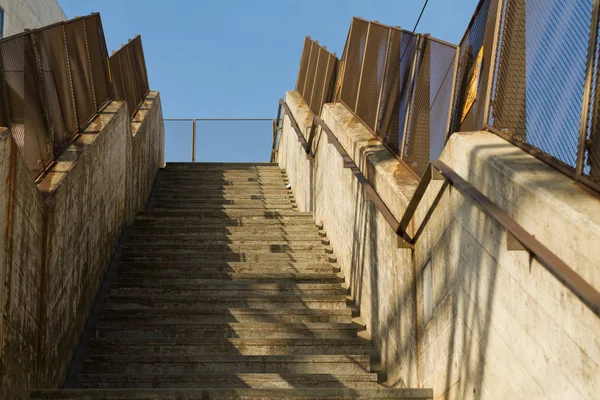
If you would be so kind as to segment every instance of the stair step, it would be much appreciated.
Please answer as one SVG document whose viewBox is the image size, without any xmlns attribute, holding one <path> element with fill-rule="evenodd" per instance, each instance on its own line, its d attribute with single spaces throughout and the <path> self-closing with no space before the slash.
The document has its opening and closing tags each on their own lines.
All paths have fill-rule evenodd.
<svg viewBox="0 0 600 400">
<path fill-rule="evenodd" d="M 286 202 L 293 199 L 293 195 L 288 191 L 284 193 L 261 194 L 227 193 L 207 193 L 199 191 L 195 193 L 161 193 L 157 190 L 154 199 L 159 200 L 163 199 L 182 200 L 195 200 L 205 202 L 217 201 L 226 202 L 258 202 L 266 204 L 281 202 Z"/>
<path fill-rule="evenodd" d="M 147 309 L 156 308 L 196 308 L 200 305 L 205 304 L 215 308 L 243 308 L 296 309 L 300 308 L 317 309 L 342 309 L 346 307 L 346 295 L 310 295 L 300 296 L 275 294 L 271 296 L 264 295 L 258 296 L 229 296 L 202 294 L 184 296 L 170 295 L 147 295 L 141 294 L 108 296 L 105 307 L 114 308 L 143 308 Z"/>
<path fill-rule="evenodd" d="M 282 262 L 298 260 L 317 262 L 326 262 L 324 261 L 336 262 L 336 257 L 320 252 L 306 252 L 300 253 L 296 252 L 280 253 L 265 253 L 255 252 L 233 253 L 206 252 L 202 253 L 197 252 L 189 253 L 176 252 L 165 252 L 161 253 L 151 254 L 144 252 L 135 253 L 131 252 L 124 254 L 122 258 L 123 261 L 165 261 L 174 262 L 178 261 L 199 262 L 211 260 L 216 260 L 230 262 L 242 262 L 246 261 L 253 262 Z"/>
<path fill-rule="evenodd" d="M 215 296 L 220 295 L 224 298 L 248 296 L 262 296 L 283 295 L 287 296 L 292 295 L 300 296 L 307 295 L 343 295 L 347 294 L 347 290 L 343 288 L 338 284 L 329 284 L 325 283 L 317 284 L 304 283 L 294 284 L 279 284 L 267 283 L 255 284 L 239 282 L 234 282 L 224 285 L 216 283 L 211 283 L 203 285 L 195 284 L 158 282 L 156 283 L 115 283 L 110 286 L 110 294 L 131 296 L 138 295 L 151 296 L 155 295 L 176 296 Z"/>
<path fill-rule="evenodd" d="M 213 225 L 205 223 L 201 220 L 189 225 L 174 225 L 168 226 L 160 225 L 160 221 L 142 220 L 138 220 L 131 228 L 129 232 L 129 237 L 144 236 L 153 236 L 194 237 L 217 235 L 221 237 L 244 237 L 260 235 L 260 236 L 277 235 L 285 238 L 306 237 L 312 237 L 316 236 L 325 238 L 325 235 L 319 232 L 313 221 L 302 221 L 302 224 L 279 224 L 281 225 L 254 222 L 243 224 L 230 224 L 226 226 L 213 224 Z"/>
<path fill-rule="evenodd" d="M 213 210 L 207 209 L 206 211 L 198 210 L 171 210 L 149 211 L 143 211 L 138 213 L 138 218 L 143 219 L 143 217 L 162 218 L 208 218 L 231 218 L 236 219 L 236 217 L 257 217 L 271 219 L 307 219 L 312 220 L 312 213 L 308 212 L 302 212 L 287 210 L 274 211 L 268 210 L 257 210 L 253 209 L 245 210 Z"/>
<path fill-rule="evenodd" d="M 295 208 L 291 203 L 283 204 L 271 205 L 268 207 L 262 204 L 218 204 L 214 205 L 210 204 L 200 204 L 194 201 L 185 202 L 183 201 L 155 201 L 152 211 L 171 210 L 192 210 L 205 212 L 208 211 L 221 211 L 240 210 L 238 211 L 247 210 L 267 210 L 271 211 L 278 210 L 291 210 Z"/>
<path fill-rule="evenodd" d="M 156 356 L 143 355 L 139 356 L 127 355 L 103 356 L 88 356 L 84 363 L 84 373 L 117 373 L 182 374 L 205 373 L 328 373 L 355 373 L 370 372 L 370 357 L 366 355 L 304 355 L 282 356 Z"/>
<path fill-rule="evenodd" d="M 169 243 L 147 243 L 143 242 L 131 243 L 126 244 L 124 252 L 129 253 L 135 253 L 142 252 L 147 254 L 176 252 L 179 253 L 200 253 L 204 252 L 241 253 L 251 252 L 270 253 L 293 253 L 297 252 L 318 253 L 327 253 L 327 249 L 321 242 L 304 243 L 300 242 L 292 243 L 275 243 L 256 241 L 252 243 L 221 243 L 199 242 L 183 243 L 174 241 Z"/>
<path fill-rule="evenodd" d="M 234 205 L 238 206 L 251 205 L 258 205 L 263 207 L 267 207 L 292 204 L 292 199 L 290 196 L 270 198 L 254 199 L 248 197 L 234 198 L 212 197 L 214 198 L 196 195 L 182 195 L 178 194 L 172 195 L 161 195 L 154 196 L 155 203 L 166 203 L 170 204 L 187 203 L 195 203 L 199 205 L 209 205 L 213 206 L 220 205 Z"/>
<path fill-rule="evenodd" d="M 420 399 L 433 399 L 433 389 L 359 389 L 337 388 L 305 388 L 283 389 L 251 389 L 247 388 L 237 389 L 152 389 L 143 390 L 115 389 L 57 389 L 37 390 L 32 393 L 30 398 L 40 400 L 127 400 L 230 400 L 234 399 L 255 400 L 295 399 L 300 400 L 314 399 L 321 400 L 384 399 L 397 400 Z"/>
<path fill-rule="evenodd" d="M 377 374 L 373 373 L 347 374 L 246 374 L 204 374 L 182 375 L 148 375 L 100 374 L 78 375 L 77 387 L 84 388 L 185 388 L 191 389 L 200 388 L 250 388 L 273 389 L 312 388 L 377 388 Z"/>
<path fill-rule="evenodd" d="M 158 339 L 150 340 L 128 339 L 105 339 L 95 338 L 90 341 L 89 356 L 104 355 L 139 356 L 143 355 L 151 356 L 242 356 L 293 355 L 368 355 L 370 351 L 366 341 L 359 339 L 244 339 L 237 338 L 204 340 L 200 339 Z"/>
<path fill-rule="evenodd" d="M 150 273 L 145 271 L 140 273 L 122 272 L 117 272 L 115 279 L 115 283 L 126 284 L 133 284 L 137 283 L 144 284 L 158 282 L 163 282 L 167 284 L 184 284 L 205 285 L 220 281 L 242 282 L 251 284 L 258 283 L 268 283 L 272 282 L 283 283 L 334 283 L 341 284 L 345 280 L 336 273 L 239 273 L 213 272 L 205 272 L 195 273 L 183 272 L 157 271 Z"/>
<path fill-rule="evenodd" d="M 280 295 L 345 295 L 348 291 L 342 288 L 339 284 L 330 284 L 260 283 L 226 282 L 213 282 L 206 284 L 170 283 L 166 282 L 148 283 L 112 283 L 110 290 L 110 294 L 119 295 L 143 295 L 147 296 L 158 295 L 180 295 L 184 296 L 195 295 L 220 295 L 224 298 L 259 295 L 261 296 Z"/>
<path fill-rule="evenodd" d="M 303 323 L 299 324 L 289 323 L 229 323 L 225 324 L 193 323 L 165 324 L 145 322 L 139 323 L 131 322 L 127 323 L 103 322 L 98 324 L 97 331 L 97 338 L 165 339 L 214 339 L 237 338 L 269 339 L 302 338 L 335 338 L 340 339 L 357 337 L 357 328 L 354 324 L 334 323 Z"/>
<path fill-rule="evenodd" d="M 127 245 L 135 245 L 148 243 L 160 245 L 175 244 L 181 245 L 188 244 L 194 245 L 201 244 L 216 244 L 220 245 L 235 244 L 242 244 L 255 246 L 260 245 L 283 245 L 287 244 L 298 245 L 326 245 L 330 242 L 326 238 L 319 236 L 315 231 L 311 234 L 297 234 L 293 235 L 279 234 L 262 235 L 259 237 L 242 233 L 233 235 L 223 232 L 213 232 L 208 231 L 204 232 L 183 234 L 157 234 L 149 232 L 137 232 L 129 236 L 127 240 Z"/>
<path fill-rule="evenodd" d="M 335 264 L 327 261 L 315 262 L 309 262 L 303 261 L 295 262 L 291 260 L 268 262 L 239 261 L 235 262 L 208 260 L 203 260 L 194 262 L 186 261 L 159 262 L 139 261 L 122 261 L 119 265 L 119 272 L 154 273 L 152 272 L 187 273 L 220 273 L 224 272 L 229 273 L 300 273 L 335 273 L 339 272 L 339 267 Z"/>
<path fill-rule="evenodd" d="M 274 309 L 226 308 L 214 308 L 207 304 L 204 308 L 146 309 L 115 309 L 107 308 L 101 311 L 101 321 L 106 322 L 115 322 L 119 321 L 132 322 L 182 323 L 182 321 L 193 323 L 199 322 L 216 324 L 225 323 L 352 323 L 352 312 L 349 308 L 339 309 L 311 309 L 307 308 L 278 310 Z"/>
</svg>

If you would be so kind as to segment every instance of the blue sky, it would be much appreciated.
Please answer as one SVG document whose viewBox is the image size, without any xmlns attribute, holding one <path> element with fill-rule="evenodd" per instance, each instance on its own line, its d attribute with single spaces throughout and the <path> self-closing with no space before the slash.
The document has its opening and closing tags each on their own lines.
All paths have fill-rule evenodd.
<svg viewBox="0 0 600 400">
<path fill-rule="evenodd" d="M 304 36 L 309 35 L 341 56 L 352 16 L 358 16 L 411 30 L 424 2 L 420 0 L 219 0 L 175 0 L 158 2 L 145 0 L 58 0 L 69 19 L 96 11 L 101 13 L 106 38 L 109 51 L 116 49 L 136 34 L 141 34 L 143 42 L 151 89 L 160 90 L 165 118 L 247 117 L 260 118 L 274 118 L 278 99 L 284 96 L 286 91 L 294 89 Z M 430 0 L 417 31 L 455 43 L 459 42 L 476 7 L 478 0 Z"/>
</svg>

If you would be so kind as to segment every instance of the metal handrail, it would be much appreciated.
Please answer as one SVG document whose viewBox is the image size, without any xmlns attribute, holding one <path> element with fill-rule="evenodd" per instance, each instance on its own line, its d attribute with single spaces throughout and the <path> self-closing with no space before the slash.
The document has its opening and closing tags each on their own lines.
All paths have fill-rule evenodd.
<svg viewBox="0 0 600 400">
<path fill-rule="evenodd" d="M 372 201 L 387 222 L 398 235 L 398 247 L 403 248 L 414 248 L 417 240 L 448 185 L 452 186 L 465 196 L 470 197 L 485 213 L 502 226 L 507 233 L 509 250 L 526 250 L 543 266 L 584 303 L 591 311 L 600 317 L 600 293 L 577 273 L 526 230 L 505 211 L 500 208 L 487 197 L 440 160 L 432 161 L 427 171 L 420 182 L 405 212 L 400 221 L 396 219 L 368 180 L 360 170 L 338 140 L 331 130 L 320 117 L 314 116 L 314 122 L 321 127 L 326 134 L 329 143 L 333 144 L 343 160 L 345 168 L 349 168 L 365 191 L 366 201 Z M 408 234 L 407 229 L 428 187 L 432 180 L 444 181 L 435 200 L 428 210 L 426 216 L 413 237 Z"/>
</svg>

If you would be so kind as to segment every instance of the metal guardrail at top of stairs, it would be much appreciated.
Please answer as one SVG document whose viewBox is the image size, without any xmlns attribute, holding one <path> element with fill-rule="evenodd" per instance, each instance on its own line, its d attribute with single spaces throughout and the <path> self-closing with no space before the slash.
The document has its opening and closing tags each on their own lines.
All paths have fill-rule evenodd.
<svg viewBox="0 0 600 400">
<path fill-rule="evenodd" d="M 190 125 L 184 129 L 189 133 L 191 141 L 191 148 L 187 150 L 192 157 L 186 161 L 196 162 L 197 160 L 198 137 L 197 132 L 197 123 L 220 122 L 229 122 L 233 123 L 238 122 L 250 122 L 248 123 L 257 122 L 271 122 L 274 134 L 276 131 L 275 127 L 276 125 L 275 120 L 271 118 L 164 118 L 164 122 L 188 122 Z M 167 135 L 168 133 L 166 129 L 165 134 Z"/>
<path fill-rule="evenodd" d="M 447 187 L 451 185 L 465 196 L 470 198 L 489 216 L 503 227 L 507 234 L 507 246 L 509 251 L 528 251 L 532 256 L 585 304 L 591 311 L 600 317 L 600 293 L 570 267 L 527 231 L 513 218 L 472 185 L 461 177 L 453 170 L 440 160 L 432 161 L 422 177 L 420 182 L 400 221 L 396 219 L 383 200 L 377 193 L 366 176 L 361 171 L 324 121 L 319 117 L 315 115 L 308 142 L 305 139 L 295 119 L 285 101 L 281 100 L 278 113 L 278 132 L 280 128 L 281 107 L 290 119 L 291 124 L 308 158 L 314 158 L 315 154 L 311 154 L 311 147 L 307 144 L 313 140 L 318 125 L 325 133 L 329 144 L 333 144 L 343 160 L 343 166 L 351 171 L 363 188 L 366 200 L 372 202 L 398 236 L 398 247 L 413 249 Z M 441 188 L 413 237 L 408 234 L 407 229 L 427 189 L 432 181 L 443 181 Z M 273 147 L 276 155 L 276 148 L 278 141 L 274 134 Z"/>
</svg>

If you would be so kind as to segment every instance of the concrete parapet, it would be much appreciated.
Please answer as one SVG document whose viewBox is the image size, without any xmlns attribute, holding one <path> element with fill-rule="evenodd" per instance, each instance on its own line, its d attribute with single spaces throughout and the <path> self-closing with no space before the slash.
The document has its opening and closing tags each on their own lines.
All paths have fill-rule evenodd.
<svg viewBox="0 0 600 400">
<path fill-rule="evenodd" d="M 397 248 L 395 234 L 371 202 L 365 201 L 362 189 L 350 171 L 343 168 L 342 159 L 324 134 L 315 136 L 316 155 L 310 166 L 288 120 L 284 122 L 278 162 L 286 169 L 296 198 L 311 199 L 316 221 L 323 224 L 367 331 L 379 355 L 390 386 L 433 387 L 436 398 L 573 398 L 592 399 L 597 396 L 600 372 L 600 319 L 561 283 L 525 251 L 508 251 L 505 231 L 471 200 L 450 186 L 437 198 L 442 182 L 432 182 L 408 229 L 412 236 L 428 216 L 414 250 Z M 488 197 L 596 288 L 600 288 L 599 259 L 600 201 L 597 196 L 537 159 L 491 133 L 475 132 L 452 134 L 440 159 Z M 322 117 L 397 219 L 401 219 L 419 180 L 400 162 L 340 102 L 324 105 Z M 300 126 L 310 118 L 308 107 L 296 92 L 288 92 L 286 99 Z M 437 207 L 427 216 L 430 207 L 437 199 Z"/>
<path fill-rule="evenodd" d="M 16 393 L 20 390 L 38 387 L 59 387 L 62 382 L 116 243 L 124 226 L 145 204 L 162 161 L 163 126 L 159 95 L 151 91 L 137 117 L 131 122 L 124 102 L 109 103 L 60 156 L 36 187 L 11 136 L 3 131 L 0 135 L 0 257 L 0 305 L 3 317 L 0 321 L 0 386 L 5 393 Z"/>
</svg>

